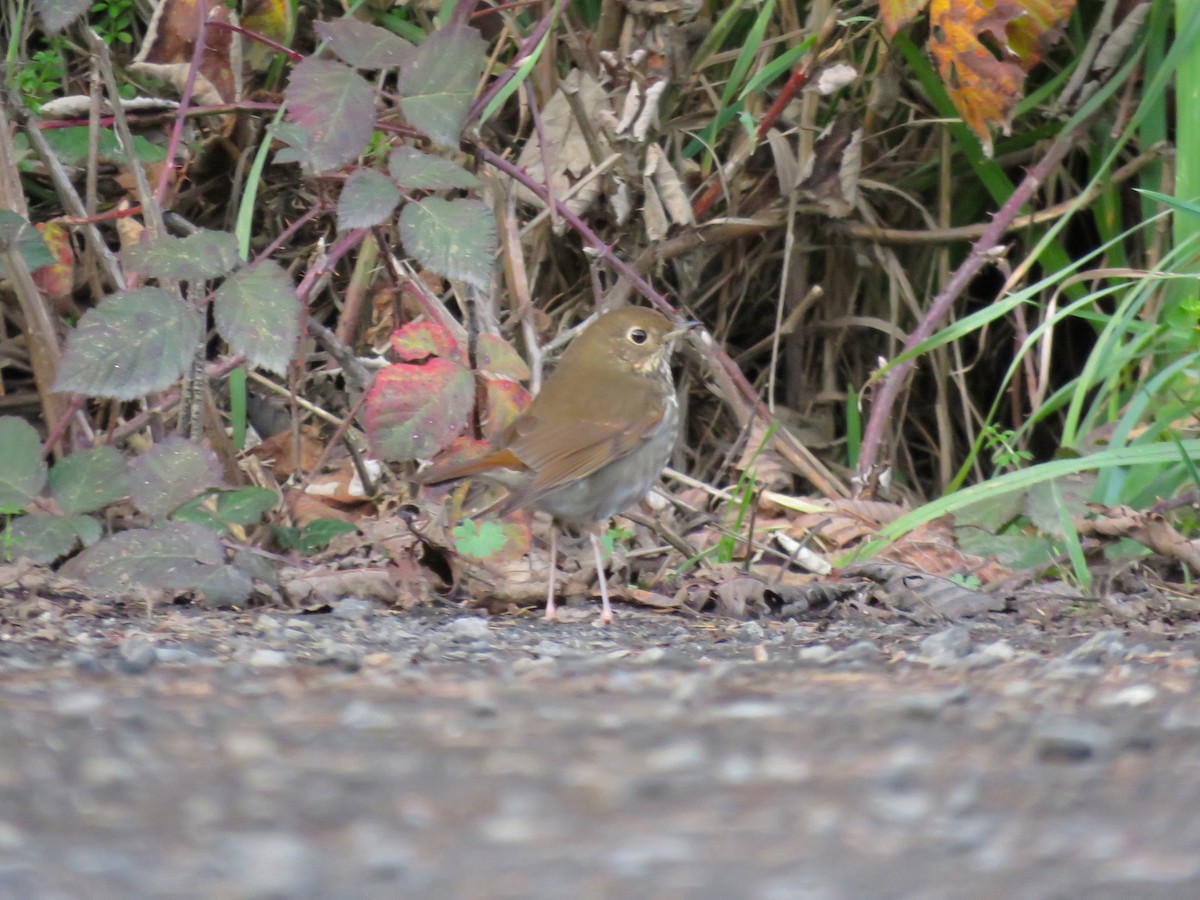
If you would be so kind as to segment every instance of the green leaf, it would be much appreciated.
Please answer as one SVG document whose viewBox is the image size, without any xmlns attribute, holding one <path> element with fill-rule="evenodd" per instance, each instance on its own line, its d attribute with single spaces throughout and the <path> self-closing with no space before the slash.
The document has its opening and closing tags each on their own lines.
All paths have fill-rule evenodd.
<svg viewBox="0 0 1200 900">
<path fill-rule="evenodd" d="M 37 431 L 24 420 L 14 417 L 0 417 L 0 459 L 4 459 L 4 465 L 0 467 L 0 510 L 20 510 L 30 503 L 41 491 L 45 485 L 47 477 L 47 467 L 42 455 L 42 446 Z"/>
<path fill-rule="evenodd" d="M 239 262 L 237 239 L 232 233 L 203 230 L 181 238 L 166 235 L 150 241 L 129 246 L 122 254 L 124 263 L 144 276 L 169 280 L 200 281 L 222 276 L 233 270 Z"/>
<path fill-rule="evenodd" d="M 89 128 L 85 126 L 47 130 L 42 134 L 55 154 L 65 165 L 72 166 L 80 165 L 87 160 L 90 139 Z M 120 165 L 127 165 L 126 155 L 119 139 L 111 128 L 101 128 L 98 135 L 97 160 Z M 160 163 L 166 159 L 166 150 L 141 135 L 134 135 L 134 153 L 138 161 L 144 163 Z"/>
<path fill-rule="evenodd" d="M 232 525 L 247 526 L 259 523 L 264 516 L 275 508 L 280 498 L 274 491 L 259 487 L 247 487 L 229 491 L 224 491 L 217 495 L 216 517 L 221 521 Z"/>
<path fill-rule="evenodd" d="M 405 249 L 425 267 L 439 275 L 464 281 L 483 290 L 488 289 L 492 280 L 494 255 L 497 247 L 496 225 L 490 210 L 480 201 L 469 199 L 447 200 L 431 196 L 419 202 L 405 205 L 399 219 L 400 232 Z"/>
<path fill-rule="evenodd" d="M 390 217 L 400 199 L 400 192 L 392 181 L 383 173 L 367 168 L 355 170 L 347 179 L 339 197 L 337 209 L 338 228 L 342 231 L 370 227 L 383 222 Z"/>
<path fill-rule="evenodd" d="M 128 495 L 131 488 L 125 458 L 114 447 L 104 445 L 70 454 L 58 462 L 49 473 L 50 493 L 65 513 L 85 513 L 95 511 Z"/>
<path fill-rule="evenodd" d="M 154 446 L 134 460 L 130 467 L 133 502 L 138 509 L 155 518 L 166 517 L 187 501 L 221 483 L 221 465 L 215 453 L 184 438 L 173 436 Z"/>
<path fill-rule="evenodd" d="M 375 69 L 399 67 L 411 59 L 416 50 L 414 45 L 385 29 L 350 17 L 333 21 L 316 21 L 313 27 L 319 37 L 328 43 L 331 50 L 345 61 L 356 68 Z"/>
<path fill-rule="evenodd" d="M 355 532 L 357 528 L 353 524 L 332 518 L 322 518 L 311 521 L 301 529 L 286 529 L 294 533 L 286 537 L 279 535 L 281 543 L 306 555 L 310 555 L 326 548 L 333 539 L 342 535 Z"/>
<path fill-rule="evenodd" d="M 49 564 L 67 555 L 81 541 L 86 545 L 94 542 L 99 537 L 100 527 L 98 522 L 89 516 L 67 516 L 32 514 L 15 519 L 3 537 L 5 559 L 25 558 L 37 565 Z"/>
<path fill-rule="evenodd" d="M 488 519 L 478 523 L 468 519 L 452 530 L 451 534 L 455 539 L 455 549 L 461 555 L 480 560 L 485 560 L 494 556 L 504 548 L 506 539 L 503 527 L 498 523 Z"/>
<path fill-rule="evenodd" d="M 282 375 L 296 351 L 300 335 L 302 308 L 289 275 L 274 261 L 267 260 L 240 270 L 228 279 L 215 294 L 214 311 L 217 330 L 235 352 L 245 355 L 253 364 Z"/>
<path fill-rule="evenodd" d="M 21 258 L 30 271 L 55 263 L 56 259 L 35 227 L 21 216 L 10 210 L 0 209 L 0 275 L 6 271 L 3 257 L 11 252 Z"/>
<path fill-rule="evenodd" d="M 411 61 L 401 68 L 397 86 L 401 95 L 400 107 L 410 124 L 419 129 L 440 145 L 456 148 L 478 83 L 486 60 L 486 44 L 475 29 L 459 25 L 442 29 L 429 36 L 418 48 Z"/>
<path fill-rule="evenodd" d="M 336 169 L 354 160 L 363 152 L 374 130 L 376 115 L 373 88 L 351 69 L 335 61 L 309 57 L 300 62 L 292 71 L 285 95 L 288 120 L 303 130 L 305 137 L 303 145 L 279 152 L 276 156 L 278 162 L 300 161 L 310 172 L 321 173 Z"/>
<path fill-rule="evenodd" d="M 474 188 L 480 184 L 478 177 L 450 160 L 424 153 L 408 146 L 395 149 L 390 155 L 388 165 L 391 176 L 399 184 L 409 190 L 467 189 Z"/>
<path fill-rule="evenodd" d="M 202 337 L 203 324 L 200 315 L 177 295 L 159 288 L 147 287 L 110 296 L 83 316 L 78 326 L 68 336 L 66 349 L 54 390 L 120 400 L 132 400 L 150 392 L 164 390 L 176 381 L 189 366 Z"/>
<path fill-rule="evenodd" d="M 136 584 L 165 589 L 185 590 L 191 589 L 213 575 L 216 570 L 224 566 L 223 551 L 216 535 L 201 526 L 191 523 L 172 523 L 163 528 L 133 529 L 104 539 L 64 564 L 62 572 L 67 576 L 101 588 L 120 589 Z"/>
<path fill-rule="evenodd" d="M 253 581 L 249 575 L 232 565 L 219 565 L 209 569 L 187 587 L 199 596 L 205 606 L 218 608 L 238 605 L 245 602 L 250 596 L 253 590 Z"/>
</svg>

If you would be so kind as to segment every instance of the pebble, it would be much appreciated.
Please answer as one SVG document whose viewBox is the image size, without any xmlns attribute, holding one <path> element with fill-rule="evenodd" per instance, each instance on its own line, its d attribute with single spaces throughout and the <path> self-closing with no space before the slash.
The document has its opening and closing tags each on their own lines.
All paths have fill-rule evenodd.
<svg viewBox="0 0 1200 900">
<path fill-rule="evenodd" d="M 1133 684 L 1099 698 L 1098 704 L 1102 706 L 1115 707 L 1132 707 L 1141 706 L 1151 702 L 1159 695 L 1157 689 L 1148 684 Z"/>
<path fill-rule="evenodd" d="M 879 658 L 882 652 L 878 645 L 868 640 L 860 640 L 849 645 L 841 651 L 834 655 L 834 660 L 840 662 L 864 662 L 873 661 Z"/>
<path fill-rule="evenodd" d="M 828 661 L 835 656 L 835 651 L 827 644 L 816 644 L 802 647 L 798 651 L 797 656 L 799 661 L 820 664 Z"/>
<path fill-rule="evenodd" d="M 91 675 L 99 675 L 105 673 L 107 667 L 104 662 L 93 652 L 86 650 L 81 650 L 71 654 L 70 661 L 80 673 Z"/>
<path fill-rule="evenodd" d="M 756 621 L 750 621 L 745 623 L 741 627 L 741 631 L 742 635 L 745 639 L 757 641 L 762 639 L 765 635 L 765 631 L 762 625 Z"/>
<path fill-rule="evenodd" d="M 1069 661 L 1080 664 L 1093 664 L 1117 661 L 1124 659 L 1126 655 L 1123 634 L 1117 631 L 1103 631 L 1095 634 L 1079 646 L 1067 653 L 1064 657 Z"/>
<path fill-rule="evenodd" d="M 252 652 L 247 661 L 250 666 L 262 668 L 276 668 L 286 666 L 288 662 L 288 656 L 286 652 L 272 648 L 260 647 Z"/>
<path fill-rule="evenodd" d="M 1089 722 L 1071 719 L 1055 719 L 1040 724 L 1035 728 L 1033 738 L 1035 751 L 1039 759 L 1050 762 L 1079 762 L 1091 759 L 1111 743 L 1112 737 L 1108 729 Z"/>
<path fill-rule="evenodd" d="M 998 640 L 979 647 L 977 654 L 990 663 L 1008 662 L 1016 658 L 1016 651 L 1007 640 Z"/>
<path fill-rule="evenodd" d="M 370 600 L 358 598 L 344 598 L 334 604 L 331 615 L 336 619 L 347 621 L 364 621 L 373 617 L 375 612 L 374 603 Z"/>
<path fill-rule="evenodd" d="M 224 847 L 217 858 L 223 861 L 236 886 L 232 893 L 239 897 L 254 898 L 267 898 L 307 895 L 316 880 L 315 862 L 317 855 L 310 852 L 298 836 L 280 832 L 230 834 L 223 843 Z"/>
<path fill-rule="evenodd" d="M 970 652 L 972 641 L 969 626 L 959 624 L 924 638 L 919 644 L 920 656 L 932 667 L 953 666 Z"/>
<path fill-rule="evenodd" d="M 470 616 L 456 619 L 447 625 L 445 630 L 452 638 L 464 640 L 473 640 L 485 638 L 490 635 L 491 631 L 488 619 L 476 616 Z"/>
<path fill-rule="evenodd" d="M 122 642 L 119 651 L 118 670 L 126 674 L 140 674 L 152 667 L 158 660 L 157 652 L 154 644 L 145 638 L 133 637 Z"/>
<path fill-rule="evenodd" d="M 65 718 L 85 718 L 101 709 L 105 704 L 105 699 L 103 695 L 97 692 L 87 691 L 74 691 L 69 693 L 55 694 L 51 701 L 51 708 L 54 713 Z"/>
</svg>

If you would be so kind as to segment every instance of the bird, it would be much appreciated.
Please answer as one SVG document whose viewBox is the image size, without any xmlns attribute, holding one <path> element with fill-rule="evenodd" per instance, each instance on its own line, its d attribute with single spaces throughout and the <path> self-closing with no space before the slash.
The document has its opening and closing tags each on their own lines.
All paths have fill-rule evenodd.
<svg viewBox="0 0 1200 900">
<path fill-rule="evenodd" d="M 601 314 L 574 339 L 529 406 L 492 443 L 486 453 L 477 459 L 436 465 L 417 474 L 418 483 L 435 484 L 481 475 L 508 487 L 509 493 L 496 510 L 502 516 L 519 509 L 533 508 L 549 513 L 555 522 L 550 531 L 550 562 L 545 619 L 556 620 L 555 587 L 559 528 L 564 526 L 589 532 L 594 553 L 602 604 L 600 624 L 611 624 L 613 617 L 605 575 L 598 525 L 643 499 L 657 480 L 673 452 L 679 432 L 679 410 L 670 364 L 675 340 L 697 323 L 691 321 L 678 325 L 657 310 L 630 306 Z"/>
</svg>

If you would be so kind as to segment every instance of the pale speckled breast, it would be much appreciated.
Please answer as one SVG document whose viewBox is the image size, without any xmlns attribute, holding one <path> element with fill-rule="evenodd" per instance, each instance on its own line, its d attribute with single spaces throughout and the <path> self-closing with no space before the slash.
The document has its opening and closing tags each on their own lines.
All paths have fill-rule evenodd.
<svg viewBox="0 0 1200 900">
<path fill-rule="evenodd" d="M 648 439 L 624 457 L 614 460 L 587 477 L 560 486 L 539 499 L 535 505 L 567 525 L 588 526 L 607 519 L 627 509 L 644 497 L 655 483 L 668 462 L 676 444 L 679 428 L 679 410 L 668 365 L 664 364 L 661 376 L 664 387 L 664 415 L 658 427 Z"/>
</svg>

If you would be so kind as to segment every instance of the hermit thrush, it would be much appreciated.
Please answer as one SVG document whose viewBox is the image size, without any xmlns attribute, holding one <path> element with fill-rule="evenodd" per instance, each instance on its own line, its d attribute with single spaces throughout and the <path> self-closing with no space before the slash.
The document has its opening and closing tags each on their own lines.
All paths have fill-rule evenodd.
<svg viewBox="0 0 1200 900">
<path fill-rule="evenodd" d="M 599 537 L 595 526 L 643 498 L 657 480 L 674 447 L 678 432 L 678 408 L 669 363 L 674 339 L 691 325 L 676 329 L 667 317 L 650 309 L 630 307 L 603 314 L 574 340 L 528 408 L 494 441 L 490 452 L 477 460 L 435 467 L 418 475 L 419 482 L 434 483 L 485 473 L 511 490 L 498 512 L 503 515 L 520 508 L 532 507 L 549 513 L 557 522 L 552 529 L 546 619 L 555 619 L 555 580 L 558 524 L 590 530 L 602 600 L 602 624 L 612 621 Z"/>
</svg>

